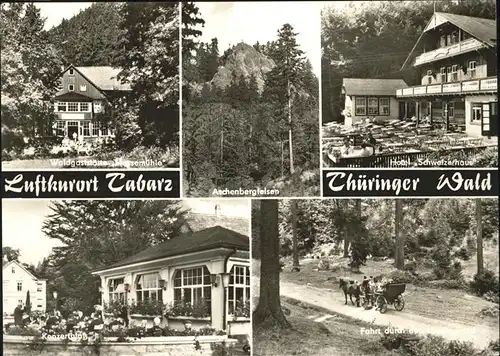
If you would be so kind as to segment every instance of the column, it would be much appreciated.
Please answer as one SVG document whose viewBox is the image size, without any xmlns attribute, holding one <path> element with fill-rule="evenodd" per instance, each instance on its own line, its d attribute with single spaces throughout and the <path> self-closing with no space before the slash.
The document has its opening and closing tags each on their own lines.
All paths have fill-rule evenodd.
<svg viewBox="0 0 500 356">
<path fill-rule="evenodd" d="M 404 118 L 407 118 L 408 116 L 408 101 L 405 101 L 405 113 Z"/>
<path fill-rule="evenodd" d="M 227 314 L 227 305 L 225 289 L 222 283 L 222 279 L 219 274 L 225 272 L 224 259 L 210 261 L 211 263 L 210 274 L 217 274 L 217 287 L 212 286 L 211 293 L 211 326 L 216 329 L 219 330 L 225 329 L 224 320 L 227 319 L 224 314 Z"/>
<path fill-rule="evenodd" d="M 445 101 L 445 121 L 446 119 L 445 126 L 445 130 L 448 131 L 449 129 L 449 109 L 448 111 L 449 102 L 447 101 Z"/>
</svg>

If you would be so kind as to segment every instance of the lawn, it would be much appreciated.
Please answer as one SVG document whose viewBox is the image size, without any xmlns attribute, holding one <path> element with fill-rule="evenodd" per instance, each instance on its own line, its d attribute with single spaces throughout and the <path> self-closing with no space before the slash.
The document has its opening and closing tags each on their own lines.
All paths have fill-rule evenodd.
<svg viewBox="0 0 500 356">
<path fill-rule="evenodd" d="M 318 308 L 312 308 L 295 300 L 282 297 L 283 306 L 291 311 L 287 318 L 292 326 L 291 330 L 266 329 L 254 330 L 253 337 L 253 356 L 283 356 L 292 355 L 311 356 L 324 355 L 347 356 L 379 356 L 392 354 L 380 344 L 380 335 L 364 335 L 360 332 L 362 327 L 370 328 L 369 324 L 345 317 L 331 314 L 332 318 L 320 322 L 314 321 L 313 317 L 322 316 L 328 313 Z"/>
</svg>

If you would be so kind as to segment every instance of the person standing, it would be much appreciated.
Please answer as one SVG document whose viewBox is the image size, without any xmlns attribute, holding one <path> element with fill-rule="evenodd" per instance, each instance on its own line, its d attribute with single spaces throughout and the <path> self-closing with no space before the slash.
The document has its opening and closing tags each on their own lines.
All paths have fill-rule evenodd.
<svg viewBox="0 0 500 356">
<path fill-rule="evenodd" d="M 22 303 L 23 302 L 19 302 L 17 306 L 14 310 L 14 324 L 17 326 L 21 326 L 23 325 L 23 321 L 24 309 Z"/>
</svg>

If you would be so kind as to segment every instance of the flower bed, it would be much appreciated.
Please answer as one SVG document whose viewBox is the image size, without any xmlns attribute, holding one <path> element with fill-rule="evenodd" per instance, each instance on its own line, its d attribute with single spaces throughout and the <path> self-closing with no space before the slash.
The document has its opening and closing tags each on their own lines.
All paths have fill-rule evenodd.
<svg viewBox="0 0 500 356">
<path fill-rule="evenodd" d="M 186 336 L 164 337 L 147 337 L 131 341 L 121 342 L 116 342 L 115 338 L 105 337 L 97 342 L 85 342 L 58 340 L 52 340 L 42 339 L 31 336 L 22 336 L 4 335 L 3 346 L 3 355 L 10 356 L 36 356 L 43 354 L 62 356 L 79 356 L 83 355 L 92 356 L 96 355 L 117 356 L 142 355 L 167 356 L 184 356 L 225 355 L 226 350 L 233 348 L 238 340 L 230 339 L 225 336 Z M 214 353 L 214 350 L 219 350 L 221 353 Z"/>
</svg>

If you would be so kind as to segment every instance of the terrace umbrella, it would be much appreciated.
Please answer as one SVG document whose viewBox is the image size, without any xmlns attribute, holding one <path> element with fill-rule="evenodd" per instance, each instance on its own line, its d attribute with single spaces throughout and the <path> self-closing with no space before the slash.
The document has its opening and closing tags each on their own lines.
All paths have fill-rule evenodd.
<svg viewBox="0 0 500 356">
<path fill-rule="evenodd" d="M 29 289 L 26 294 L 26 299 L 24 311 L 25 313 L 30 314 L 31 310 L 30 294 Z"/>
</svg>

